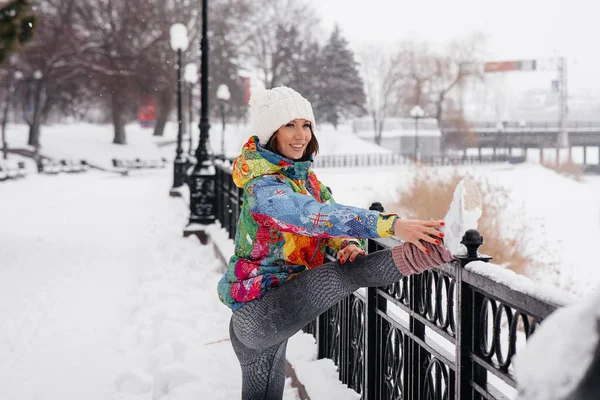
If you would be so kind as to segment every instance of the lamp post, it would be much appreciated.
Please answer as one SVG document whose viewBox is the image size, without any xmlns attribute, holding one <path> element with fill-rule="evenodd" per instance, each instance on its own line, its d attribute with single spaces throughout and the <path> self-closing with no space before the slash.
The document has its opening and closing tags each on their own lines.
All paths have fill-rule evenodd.
<svg viewBox="0 0 600 400">
<path fill-rule="evenodd" d="M 414 157 L 414 161 L 416 162 L 418 158 L 419 136 L 419 119 L 424 117 L 425 114 L 423 109 L 418 105 L 417 105 L 412 108 L 410 112 L 410 116 L 415 120 L 415 136 Z"/>
<path fill-rule="evenodd" d="M 524 130 L 527 124 L 528 123 L 524 120 L 520 120 L 519 122 L 520 132 L 520 142 L 523 154 L 525 157 L 526 159 L 526 148 L 524 144 Z"/>
<path fill-rule="evenodd" d="M 188 136 L 189 134 L 188 152 L 189 156 L 193 156 L 193 137 L 192 133 L 193 115 L 193 89 L 198 80 L 198 69 L 196 63 L 188 63 L 185 67 L 184 78 L 188 84 Z"/>
<path fill-rule="evenodd" d="M 182 103 L 182 52 L 186 50 L 188 46 L 187 28 L 183 24 L 177 23 L 170 27 L 170 43 L 173 50 L 177 52 L 177 107 L 178 129 L 176 155 L 174 162 L 174 175 L 173 186 L 169 194 L 174 197 L 180 197 L 181 195 L 177 189 L 185 184 L 185 170 L 186 160 L 183 156 L 182 139 L 183 130 Z"/>
<path fill-rule="evenodd" d="M 499 144 L 500 142 L 503 147 L 505 143 L 504 137 L 502 134 L 504 130 L 504 126 L 502 122 L 498 121 L 496 124 L 496 129 L 498 133 L 499 142 Z M 504 146 L 503 149 L 502 153 L 504 153 Z"/>
<path fill-rule="evenodd" d="M 196 235 L 204 245 L 209 240 L 204 228 L 216 220 L 215 212 L 216 202 L 215 186 L 216 180 L 216 173 L 213 159 L 207 147 L 209 139 L 210 126 L 208 112 L 209 108 L 208 99 L 208 64 L 209 46 L 207 13 L 208 9 L 208 0 L 202 0 L 202 34 L 200 43 L 201 61 L 201 71 L 200 75 L 201 85 L 200 137 L 195 154 L 197 161 L 188 178 L 188 184 L 190 191 L 190 215 L 188 224 L 184 230 L 184 236 Z"/>
<path fill-rule="evenodd" d="M 225 124 L 225 104 L 230 98 L 230 92 L 228 86 L 225 84 L 220 84 L 216 94 L 218 99 L 220 103 L 220 107 L 222 123 L 221 146 L 221 154 L 225 160 L 224 136 Z"/>
</svg>

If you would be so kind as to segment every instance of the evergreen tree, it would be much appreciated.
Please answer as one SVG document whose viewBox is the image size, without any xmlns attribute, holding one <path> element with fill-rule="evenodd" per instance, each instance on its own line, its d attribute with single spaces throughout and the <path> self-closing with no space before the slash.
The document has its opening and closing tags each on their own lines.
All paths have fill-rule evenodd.
<svg viewBox="0 0 600 400">
<path fill-rule="evenodd" d="M 0 64 L 4 63 L 10 53 L 15 50 L 18 46 L 23 44 L 28 41 L 33 37 L 33 30 L 35 21 L 35 17 L 32 13 L 31 8 L 31 2 L 28 0 L 13 0 L 5 4 L 0 4 Z"/>
<path fill-rule="evenodd" d="M 321 64 L 321 48 L 317 42 L 306 43 L 302 42 L 298 46 L 295 53 L 291 56 L 292 62 L 286 64 L 286 68 L 282 70 L 280 82 L 284 85 L 294 88 L 312 103 L 315 107 L 320 101 L 320 94 L 322 90 L 323 80 Z"/>
<path fill-rule="evenodd" d="M 350 49 L 347 41 L 342 35 L 338 26 L 336 26 L 321 54 L 321 81 L 316 109 L 320 119 L 330 123 L 337 129 L 340 119 L 352 115 L 362 115 L 365 111 L 365 96 L 363 82 L 359 74 L 358 66 L 353 53 Z"/>
</svg>

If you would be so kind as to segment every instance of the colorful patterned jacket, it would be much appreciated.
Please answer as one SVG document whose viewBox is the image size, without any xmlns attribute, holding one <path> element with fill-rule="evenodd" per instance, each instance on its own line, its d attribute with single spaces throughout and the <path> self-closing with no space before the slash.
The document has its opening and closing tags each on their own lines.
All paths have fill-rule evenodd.
<svg viewBox="0 0 600 400">
<path fill-rule="evenodd" d="M 237 186 L 244 189 L 244 196 L 235 239 L 235 251 L 228 264 L 228 270 L 218 284 L 218 292 L 221 301 L 235 311 L 247 302 L 261 297 L 268 289 L 279 286 L 303 271 L 323 264 L 326 245 L 338 251 L 352 242 L 360 244 L 355 238 L 392 237 L 392 226 L 397 216 L 381 214 L 377 212 L 335 203 L 329 191 L 317 178 L 311 169 L 312 161 L 295 162 L 262 148 L 254 135 L 244 146 L 242 152 L 233 165 L 233 180 Z"/>
</svg>

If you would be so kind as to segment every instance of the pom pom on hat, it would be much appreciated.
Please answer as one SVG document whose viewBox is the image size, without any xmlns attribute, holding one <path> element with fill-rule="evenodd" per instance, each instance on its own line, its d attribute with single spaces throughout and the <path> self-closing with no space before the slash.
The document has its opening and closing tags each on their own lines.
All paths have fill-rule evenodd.
<svg viewBox="0 0 600 400">
<path fill-rule="evenodd" d="M 272 135 L 282 126 L 295 119 L 302 118 L 311 122 L 313 131 L 315 130 L 315 117 L 310 102 L 303 97 L 298 92 L 288 87 L 282 86 L 271 89 L 253 89 L 249 102 L 251 118 L 253 130 L 253 134 L 257 136 L 261 145 L 266 145 Z"/>
</svg>

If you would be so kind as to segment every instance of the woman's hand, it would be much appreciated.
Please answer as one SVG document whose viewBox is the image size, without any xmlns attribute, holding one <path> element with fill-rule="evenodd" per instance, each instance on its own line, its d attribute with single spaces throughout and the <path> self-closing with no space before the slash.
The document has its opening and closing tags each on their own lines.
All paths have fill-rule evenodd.
<svg viewBox="0 0 600 400">
<path fill-rule="evenodd" d="M 445 223 L 442 221 L 426 221 L 402 219 L 398 218 L 394 223 L 393 228 L 395 236 L 406 242 L 412 243 L 422 251 L 428 254 L 429 252 L 420 241 L 424 241 L 438 245 L 442 245 L 442 239 L 445 236 L 437 229 Z"/>
<path fill-rule="evenodd" d="M 338 251 L 338 260 L 339 258 L 341 264 L 344 264 L 348 259 L 350 262 L 354 261 L 357 255 L 364 255 L 365 253 L 366 252 L 359 247 L 353 244 L 351 244 L 342 249 L 342 250 Z"/>
</svg>

